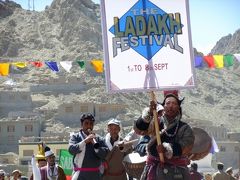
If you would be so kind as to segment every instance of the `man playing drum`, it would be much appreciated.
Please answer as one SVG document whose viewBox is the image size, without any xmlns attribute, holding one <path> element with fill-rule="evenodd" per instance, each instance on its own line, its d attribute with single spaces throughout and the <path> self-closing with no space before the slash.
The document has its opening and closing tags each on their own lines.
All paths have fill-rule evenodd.
<svg viewBox="0 0 240 180">
<path fill-rule="evenodd" d="M 150 133 L 151 139 L 147 146 L 148 155 L 146 165 L 142 174 L 141 180 L 154 180 L 159 179 L 170 180 L 179 179 L 186 180 L 190 180 L 189 168 L 186 166 L 191 163 L 187 156 L 189 155 L 194 143 L 194 136 L 192 128 L 185 122 L 181 121 L 182 113 L 181 104 L 183 100 L 178 99 L 178 94 L 170 93 L 166 94 L 162 104 L 164 108 L 163 115 L 160 117 L 158 122 L 161 136 L 161 140 L 162 144 L 158 145 L 156 141 L 156 136 Z M 156 105 L 152 101 L 148 113 L 143 113 L 142 118 L 139 118 L 136 123 L 141 127 L 145 126 L 149 128 L 151 127 L 152 117 L 152 109 L 156 109 Z M 160 162 L 159 154 L 162 153 L 164 156 L 164 162 Z"/>
<path fill-rule="evenodd" d="M 108 132 L 105 137 L 105 142 L 108 147 L 109 151 L 105 159 L 106 167 L 106 168 L 103 175 L 103 180 L 127 180 L 127 177 L 125 168 L 122 162 L 124 158 L 124 156 L 131 152 L 132 150 L 132 144 L 126 145 L 124 145 L 123 138 L 119 136 L 120 128 L 120 121 L 116 119 L 111 119 L 108 123 Z"/>
</svg>

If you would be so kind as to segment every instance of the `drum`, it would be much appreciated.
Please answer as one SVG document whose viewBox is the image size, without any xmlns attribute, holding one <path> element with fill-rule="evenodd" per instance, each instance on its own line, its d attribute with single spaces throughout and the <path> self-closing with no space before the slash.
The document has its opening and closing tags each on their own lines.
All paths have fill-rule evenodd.
<svg viewBox="0 0 240 180">
<path fill-rule="evenodd" d="M 202 128 L 193 127 L 194 136 L 195 136 L 194 144 L 189 157 L 192 160 L 198 160 L 202 159 L 210 152 L 212 145 L 212 139 L 205 130 L 201 129 Z"/>
<path fill-rule="evenodd" d="M 124 157 L 123 162 L 123 163 L 125 167 L 125 169 L 128 175 L 134 178 L 139 179 L 140 179 L 142 173 L 146 162 L 147 156 L 140 157 L 139 153 L 134 152 L 130 154 L 128 154 L 128 155 Z"/>
</svg>

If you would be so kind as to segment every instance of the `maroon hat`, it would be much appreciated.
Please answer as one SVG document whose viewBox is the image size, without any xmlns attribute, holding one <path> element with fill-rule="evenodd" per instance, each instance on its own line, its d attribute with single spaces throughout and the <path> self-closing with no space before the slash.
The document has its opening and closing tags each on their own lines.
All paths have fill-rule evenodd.
<svg viewBox="0 0 240 180">
<path fill-rule="evenodd" d="M 163 91 L 164 97 L 166 97 L 166 95 L 171 94 L 175 95 L 177 98 L 178 96 L 179 91 L 177 90 L 166 90 L 168 91 Z"/>
<path fill-rule="evenodd" d="M 168 91 L 164 91 L 164 99 L 162 103 L 161 103 L 164 107 L 165 102 L 168 97 L 174 97 L 177 101 L 179 106 L 181 106 L 182 101 L 183 103 L 184 98 L 182 98 L 180 99 L 178 95 L 178 90 L 170 90 Z"/>
</svg>

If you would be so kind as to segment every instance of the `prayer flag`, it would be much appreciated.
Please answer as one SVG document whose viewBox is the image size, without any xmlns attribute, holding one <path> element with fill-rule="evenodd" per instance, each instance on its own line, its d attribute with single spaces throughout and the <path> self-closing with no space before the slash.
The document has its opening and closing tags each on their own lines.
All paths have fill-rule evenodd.
<svg viewBox="0 0 240 180">
<path fill-rule="evenodd" d="M 92 60 L 91 63 L 93 66 L 96 72 L 101 73 L 103 72 L 103 61 L 101 60 Z"/>
<path fill-rule="evenodd" d="M 233 64 L 233 56 L 229 54 L 230 55 L 224 55 L 224 66 L 227 67 L 234 65 Z"/>
<path fill-rule="evenodd" d="M 9 73 L 9 63 L 0 63 L 0 75 L 5 76 L 7 76 Z"/>
<path fill-rule="evenodd" d="M 45 61 L 45 63 L 52 71 L 59 72 L 58 65 L 57 67 L 57 62 L 53 61 Z"/>
<path fill-rule="evenodd" d="M 203 65 L 203 57 L 201 56 L 195 56 L 195 67 L 202 67 Z"/>
<path fill-rule="evenodd" d="M 60 65 L 68 72 L 70 72 L 70 70 L 72 67 L 72 62 L 70 61 L 60 61 Z"/>
<path fill-rule="evenodd" d="M 34 61 L 36 62 L 29 62 L 36 67 L 42 67 L 43 65 L 43 63 L 39 61 Z"/>
<path fill-rule="evenodd" d="M 81 68 L 85 68 L 85 61 L 83 60 L 76 60 L 76 61 L 79 65 Z"/>
<path fill-rule="evenodd" d="M 215 67 L 218 68 L 223 68 L 224 66 L 223 55 L 213 55 L 214 59 Z"/>
<path fill-rule="evenodd" d="M 234 54 L 235 58 L 240 62 L 240 54 Z"/>
<path fill-rule="evenodd" d="M 64 172 L 66 175 L 70 175 L 72 174 L 73 164 L 73 156 L 67 151 L 69 150 L 62 149 L 60 150 L 59 163 L 62 168 L 63 168 Z"/>
<path fill-rule="evenodd" d="M 210 56 L 204 56 L 204 59 L 207 64 L 209 68 L 214 68 L 215 67 L 214 63 L 214 59 L 212 55 L 208 55 Z"/>
<path fill-rule="evenodd" d="M 24 68 L 28 65 L 27 64 L 26 62 L 13 62 L 15 63 L 10 63 L 13 65 L 20 68 Z"/>
</svg>

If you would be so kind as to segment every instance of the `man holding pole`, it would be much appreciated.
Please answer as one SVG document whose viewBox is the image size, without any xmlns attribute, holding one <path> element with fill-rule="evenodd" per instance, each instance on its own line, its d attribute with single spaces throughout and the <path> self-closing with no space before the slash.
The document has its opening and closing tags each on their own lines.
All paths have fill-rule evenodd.
<svg viewBox="0 0 240 180">
<path fill-rule="evenodd" d="M 187 165 L 191 162 L 188 158 L 189 155 L 194 143 L 194 135 L 192 130 L 190 126 L 185 122 L 181 121 L 182 113 L 181 104 L 184 99 L 180 100 L 176 92 L 168 92 L 165 96 L 162 104 L 164 108 L 163 114 L 158 120 L 157 116 L 156 107 L 156 100 L 152 100 L 149 110 L 144 112 L 141 119 L 140 117 L 136 123 L 140 124 L 142 125 L 138 127 L 146 127 L 150 128 L 153 120 L 154 119 L 155 134 L 150 134 L 151 138 L 150 142 L 148 144 L 148 156 L 145 168 L 140 180 L 153 180 L 158 179 L 171 180 L 175 179 L 190 180 L 190 176 L 189 171 Z M 161 137 L 158 139 L 159 133 Z"/>
</svg>

